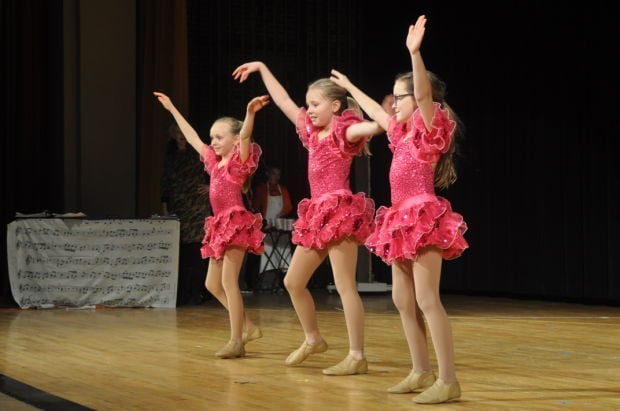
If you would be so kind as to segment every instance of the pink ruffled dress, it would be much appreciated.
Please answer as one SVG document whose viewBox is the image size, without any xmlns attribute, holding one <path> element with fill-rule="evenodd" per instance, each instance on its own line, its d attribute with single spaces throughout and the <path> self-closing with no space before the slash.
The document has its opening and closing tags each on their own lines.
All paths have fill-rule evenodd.
<svg viewBox="0 0 620 411">
<path fill-rule="evenodd" d="M 347 141 L 345 135 L 347 127 L 362 121 L 352 110 L 345 110 L 341 116 L 334 117 L 332 124 L 332 133 L 319 141 L 318 136 L 320 129 L 312 125 L 305 108 L 301 108 L 297 121 L 297 133 L 303 145 L 309 151 L 308 166 L 308 177 L 310 185 L 311 198 L 302 200 L 298 206 L 298 219 L 294 225 L 293 243 L 312 249 L 323 249 L 331 242 L 345 238 L 349 238 L 362 245 L 374 228 L 374 202 L 363 193 L 352 194 L 349 179 L 351 164 L 354 157 L 362 154 L 366 142 L 370 136 L 353 144 Z"/>
<path fill-rule="evenodd" d="M 201 160 L 205 165 L 205 170 L 210 174 L 210 201 L 214 215 L 206 218 L 204 225 L 205 236 L 202 242 L 201 253 L 203 259 L 212 257 L 217 259 L 222 258 L 226 249 L 230 246 L 239 246 L 254 254 L 261 254 L 264 250 L 263 241 L 265 234 L 261 231 L 262 225 L 262 217 L 260 213 L 252 213 L 245 208 L 242 197 L 242 187 L 247 178 L 256 170 L 262 150 L 258 144 L 252 142 L 249 156 L 245 162 L 241 162 L 238 143 L 234 146 L 232 155 L 227 164 L 222 167 L 217 166 L 221 159 L 209 145 L 205 145 L 200 156 Z"/>
<path fill-rule="evenodd" d="M 468 227 L 460 214 L 453 212 L 448 200 L 435 194 L 433 163 L 437 162 L 442 154 L 449 149 L 456 123 L 449 119 L 447 110 L 442 110 L 439 103 L 434 103 L 435 110 L 432 123 L 432 131 L 427 131 L 419 109 L 414 112 L 412 118 L 405 123 L 398 123 L 394 116 L 390 119 L 387 132 L 393 157 L 390 170 L 391 207 L 379 207 L 375 218 L 376 228 L 367 240 L 366 245 L 369 250 L 388 264 L 395 261 L 416 260 L 419 250 L 426 246 L 435 246 L 442 250 L 442 257 L 447 260 L 459 257 L 469 245 L 463 236 Z"/>
</svg>

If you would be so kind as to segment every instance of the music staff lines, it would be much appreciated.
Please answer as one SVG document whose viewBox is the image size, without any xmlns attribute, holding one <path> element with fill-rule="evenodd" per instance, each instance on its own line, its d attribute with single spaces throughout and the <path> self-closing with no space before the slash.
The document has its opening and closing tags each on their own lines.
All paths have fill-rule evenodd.
<svg viewBox="0 0 620 411">
<path fill-rule="evenodd" d="M 61 285 L 49 284 L 45 285 L 33 284 L 20 284 L 18 288 L 22 292 L 45 293 L 43 292 L 58 293 L 73 293 L 82 295 L 87 294 L 115 294 L 131 292 L 139 292 L 143 293 L 151 291 L 158 292 L 171 291 L 172 287 L 170 284 L 163 283 L 154 285 L 140 284 L 126 284 L 102 286 Z"/>
<path fill-rule="evenodd" d="M 127 229 L 123 228 L 111 229 L 82 229 L 78 230 L 72 229 L 61 229 L 57 227 L 26 227 L 18 226 L 15 231 L 17 235 L 24 235 L 28 236 L 37 235 L 41 235 L 57 237 L 62 237 L 67 236 L 72 237 L 78 235 L 84 237 L 111 237 L 120 238 L 124 237 L 128 238 L 145 237 L 156 235 L 170 235 L 173 231 L 169 229 L 158 228 L 146 229 Z"/>
<path fill-rule="evenodd" d="M 157 278 L 170 278 L 174 274 L 170 271 L 155 270 L 143 271 L 126 271 L 120 272 L 98 271 L 38 271 L 18 270 L 17 275 L 18 279 L 41 280 L 48 279 L 61 280 L 96 279 L 115 280 L 113 281 L 122 280 L 150 279 Z"/>
<path fill-rule="evenodd" d="M 126 243 L 114 244 L 110 243 L 96 244 L 80 243 L 80 244 L 64 242 L 66 243 L 37 242 L 28 240 L 18 239 L 15 245 L 17 249 L 30 249 L 38 251 L 54 251 L 58 250 L 73 253 L 90 251 L 99 253 L 117 251 L 123 251 L 125 252 L 138 251 L 171 250 L 174 246 L 172 243 L 160 241 L 161 242 L 137 243 Z"/>
<path fill-rule="evenodd" d="M 101 256 L 91 257 L 68 257 L 64 256 L 56 258 L 52 257 L 36 256 L 29 255 L 24 259 L 25 265 L 47 264 L 59 267 L 76 265 L 81 266 L 98 266 L 103 265 L 115 267 L 120 266 L 154 264 L 166 264 L 171 261 L 171 257 L 167 255 L 158 256 L 126 257 L 117 257 L 113 258 Z"/>
</svg>

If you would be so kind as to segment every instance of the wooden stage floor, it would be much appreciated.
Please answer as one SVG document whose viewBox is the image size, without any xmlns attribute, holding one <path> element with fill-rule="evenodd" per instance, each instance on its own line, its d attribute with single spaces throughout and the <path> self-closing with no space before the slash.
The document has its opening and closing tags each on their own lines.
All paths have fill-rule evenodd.
<svg viewBox="0 0 620 411">
<path fill-rule="evenodd" d="M 462 388 L 462 398 L 458 402 L 435 405 L 417 405 L 411 401 L 415 394 L 389 394 L 386 389 L 406 376 L 411 366 L 398 315 L 388 293 L 362 294 L 366 312 L 366 353 L 369 363 L 369 374 L 342 377 L 324 376 L 321 370 L 338 362 L 346 356 L 348 344 L 343 314 L 338 294 L 314 289 L 321 330 L 330 347 L 327 352 L 311 356 L 298 367 L 286 367 L 283 359 L 302 342 L 303 335 L 287 294 L 257 293 L 244 296 L 248 313 L 262 327 L 264 338 L 246 344 L 247 356 L 240 359 L 218 359 L 213 355 L 229 338 L 228 313 L 213 300 L 198 306 L 187 306 L 174 309 L 114 308 L 89 309 L 0 310 L 0 410 L 345 410 L 402 410 L 423 409 L 446 410 L 620 410 L 620 307 L 453 295 L 444 295 L 443 300 L 451 320 L 454 334 L 458 377 Z"/>
</svg>

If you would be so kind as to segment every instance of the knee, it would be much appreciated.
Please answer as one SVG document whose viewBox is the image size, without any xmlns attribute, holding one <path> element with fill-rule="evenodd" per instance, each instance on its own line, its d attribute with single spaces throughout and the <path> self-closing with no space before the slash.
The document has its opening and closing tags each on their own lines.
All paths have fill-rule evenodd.
<svg viewBox="0 0 620 411">
<path fill-rule="evenodd" d="M 222 284 L 218 282 L 214 281 L 210 281 L 207 277 L 207 279 L 205 282 L 205 286 L 208 291 L 212 294 L 215 295 L 220 294 L 223 290 Z"/>
<path fill-rule="evenodd" d="M 287 293 L 292 294 L 296 293 L 305 288 L 305 285 L 301 284 L 300 282 L 293 279 L 287 275 L 283 278 L 283 282 L 285 289 L 289 292 Z"/>
<path fill-rule="evenodd" d="M 392 300 L 394 304 L 394 305 L 399 312 L 408 311 L 412 309 L 413 307 L 414 301 L 410 298 L 409 298 L 405 295 L 393 294 L 392 296 Z"/>
<path fill-rule="evenodd" d="M 417 304 L 422 312 L 426 314 L 430 313 L 437 309 L 441 307 L 441 303 L 439 299 L 434 296 L 421 295 L 416 297 Z"/>
<path fill-rule="evenodd" d="M 335 280 L 335 286 L 338 293 L 342 299 L 351 298 L 355 298 L 359 297 L 359 295 L 356 282 L 346 281 L 339 281 Z"/>
</svg>

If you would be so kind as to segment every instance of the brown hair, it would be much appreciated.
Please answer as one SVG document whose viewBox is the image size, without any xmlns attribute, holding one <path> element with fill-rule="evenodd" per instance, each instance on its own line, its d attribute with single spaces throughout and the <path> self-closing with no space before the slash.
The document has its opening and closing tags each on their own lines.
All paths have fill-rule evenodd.
<svg viewBox="0 0 620 411">
<path fill-rule="evenodd" d="M 455 121 L 456 125 L 453 135 L 452 142 L 447 152 L 442 154 L 435 167 L 434 180 L 434 185 L 439 188 L 446 189 L 457 180 L 456 163 L 456 158 L 459 154 L 458 145 L 458 140 L 462 137 L 463 131 L 463 124 L 458 116 L 445 100 L 446 90 L 446 83 L 440 79 L 437 75 L 430 71 L 426 71 L 431 84 L 433 101 L 440 103 L 441 107 L 448 110 L 450 120 Z M 405 83 L 408 92 L 413 93 L 413 72 L 397 74 L 395 81 L 401 82 Z"/>
</svg>

